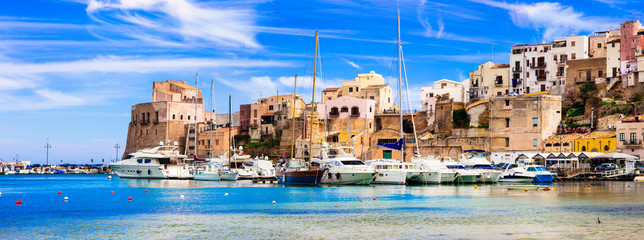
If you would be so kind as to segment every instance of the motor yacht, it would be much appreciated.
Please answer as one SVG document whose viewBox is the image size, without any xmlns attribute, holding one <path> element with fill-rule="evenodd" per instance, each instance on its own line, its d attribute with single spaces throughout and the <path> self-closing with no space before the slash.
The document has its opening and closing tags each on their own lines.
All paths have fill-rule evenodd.
<svg viewBox="0 0 644 240">
<path fill-rule="evenodd" d="M 423 157 L 419 156 L 414 156 L 411 161 L 421 173 L 418 178 L 410 180 L 412 184 L 433 184 L 448 183 L 453 182 L 456 177 L 457 173 L 454 171 L 447 168 L 443 163 L 436 159 L 432 156 Z"/>
<path fill-rule="evenodd" d="M 480 183 L 494 183 L 498 182 L 502 175 L 502 171 L 495 170 L 491 163 L 487 160 L 482 150 L 466 150 L 464 154 L 460 158 L 460 163 L 470 170 L 476 172 L 480 175 L 479 180 Z"/>
<path fill-rule="evenodd" d="M 524 168 L 520 166 L 517 164 L 508 164 L 505 169 L 502 175 L 502 178 L 498 180 L 504 182 L 515 182 L 528 183 L 532 182 L 535 177 L 536 177 L 535 173 L 529 172 Z"/>
<path fill-rule="evenodd" d="M 447 161 L 443 162 L 446 166 L 449 169 L 457 172 L 457 176 L 455 180 L 456 183 L 477 183 L 479 180 L 481 176 L 478 172 L 472 170 L 466 169 L 464 165 L 458 162 L 454 161 L 450 159 L 450 161 Z"/>
<path fill-rule="evenodd" d="M 373 167 L 377 172 L 374 179 L 373 179 L 372 183 L 377 184 L 406 184 L 408 180 L 420 178 L 419 177 L 421 173 L 418 169 L 417 171 L 415 164 L 403 162 L 397 160 L 389 159 L 375 159 L 366 161 L 366 165 Z"/>
<path fill-rule="evenodd" d="M 533 180 L 534 183 L 549 183 L 553 182 L 554 174 L 546 170 L 544 166 L 540 165 L 527 165 L 524 167 L 528 173 L 533 173 L 535 176 Z"/>
<path fill-rule="evenodd" d="M 375 176 L 376 172 L 373 167 L 365 165 L 365 163 L 354 156 L 352 147 L 334 147 L 325 142 L 323 142 L 319 158 L 314 158 L 313 162 L 319 162 L 323 169 L 327 169 L 321 181 L 322 184 L 348 185 L 352 184 L 363 185 L 367 185 L 371 183 Z"/>
<path fill-rule="evenodd" d="M 110 164 L 110 166 L 119 177 L 126 178 L 162 179 L 192 179 L 194 175 L 190 173 L 190 165 L 185 162 L 186 155 L 179 154 L 176 141 L 173 145 L 164 145 L 162 141 L 159 146 L 149 149 L 144 149 L 128 155 L 120 161 Z"/>
</svg>

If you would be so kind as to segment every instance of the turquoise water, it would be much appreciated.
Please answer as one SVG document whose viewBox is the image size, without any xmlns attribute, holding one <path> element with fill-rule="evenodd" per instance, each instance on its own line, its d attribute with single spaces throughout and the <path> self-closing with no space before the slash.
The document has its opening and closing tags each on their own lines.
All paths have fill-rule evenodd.
<svg viewBox="0 0 644 240">
<path fill-rule="evenodd" d="M 629 182 L 592 182 L 592 187 L 584 189 L 584 183 L 555 183 L 556 191 L 538 191 L 508 190 L 504 184 L 480 185 L 475 189 L 473 185 L 411 186 L 368 186 L 286 187 L 274 184 L 253 184 L 249 182 L 199 182 L 188 180 L 136 180 L 115 178 L 109 181 L 106 175 L 0 175 L 0 239 L 208 239 L 266 239 L 381 239 L 474 238 L 478 239 L 521 238 L 644 238 L 644 184 Z M 21 205 L 14 204 L 18 200 L 23 200 Z M 596 224 L 598 217 L 603 223 Z"/>
</svg>

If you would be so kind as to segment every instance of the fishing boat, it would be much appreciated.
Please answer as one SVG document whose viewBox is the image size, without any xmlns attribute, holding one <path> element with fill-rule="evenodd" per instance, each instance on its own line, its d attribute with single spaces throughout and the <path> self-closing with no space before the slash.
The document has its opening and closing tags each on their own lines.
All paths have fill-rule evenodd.
<svg viewBox="0 0 644 240">
<path fill-rule="evenodd" d="M 120 161 L 110 164 L 110 166 L 119 177 L 124 178 L 162 179 L 192 179 L 193 175 L 189 172 L 190 165 L 185 162 L 186 155 L 179 154 L 176 141 L 173 145 L 165 145 L 160 141 L 159 146 L 149 149 L 140 150 L 134 153 L 128 155 Z"/>
<path fill-rule="evenodd" d="M 546 170 L 544 166 L 540 165 L 527 165 L 524 167 L 528 173 L 533 173 L 535 176 L 533 180 L 534 183 L 551 183 L 553 180 L 554 174 Z"/>
<path fill-rule="evenodd" d="M 317 60 L 318 38 L 318 31 L 316 31 L 315 36 L 314 65 L 313 63 L 312 91 L 311 112 L 309 135 L 309 158 L 308 162 L 298 159 L 293 158 L 293 152 L 294 144 L 291 148 L 291 159 L 280 164 L 277 170 L 276 176 L 281 184 L 292 184 L 315 185 L 319 184 L 324 173 L 324 171 L 318 167 L 312 167 L 312 158 L 313 150 L 312 152 L 313 138 L 313 124 L 315 108 L 315 84 Z M 293 98 L 295 98 L 297 86 L 297 75 L 296 77 Z M 295 104 L 293 104 L 293 115 L 291 119 L 295 119 Z M 293 137 L 295 133 L 295 129 L 293 126 Z"/>
<path fill-rule="evenodd" d="M 354 184 L 359 185 L 369 185 L 373 180 L 376 173 L 373 167 L 365 165 L 365 163 L 354 156 L 352 147 L 334 147 L 325 142 L 322 145 L 321 154 L 320 158 L 316 158 L 312 161 L 317 162 L 327 171 L 321 179 L 321 184 L 348 185 Z"/>
<path fill-rule="evenodd" d="M 460 159 L 460 163 L 467 167 L 468 169 L 479 173 L 479 182 L 484 183 L 494 183 L 498 182 L 502 175 L 502 172 L 494 169 L 492 165 L 486 158 L 483 150 L 477 150 L 474 149 L 470 150 L 465 150 L 463 155 L 461 155 Z"/>
</svg>

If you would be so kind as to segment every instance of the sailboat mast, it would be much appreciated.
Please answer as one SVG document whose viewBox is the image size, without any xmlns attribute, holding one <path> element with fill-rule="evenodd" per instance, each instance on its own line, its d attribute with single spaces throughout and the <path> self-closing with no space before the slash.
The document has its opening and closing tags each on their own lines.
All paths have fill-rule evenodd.
<svg viewBox="0 0 644 240">
<path fill-rule="evenodd" d="M 231 107 L 232 109 L 231 100 L 231 95 L 229 95 L 229 122 L 228 126 L 229 130 L 228 129 L 229 135 L 229 150 L 233 150 L 234 153 L 234 149 L 231 149 L 232 136 L 231 133 L 232 128 L 231 113 Z M 229 152 L 229 168 L 231 168 L 231 152 Z"/>
<path fill-rule="evenodd" d="M 198 123 L 197 116 L 197 107 L 198 89 L 199 91 L 198 82 L 198 73 L 196 73 L 196 78 L 195 89 L 196 87 L 195 94 L 194 103 L 195 109 L 194 122 L 195 120 L 194 133 L 194 155 L 193 159 L 196 160 L 197 156 L 197 121 Z"/>
<path fill-rule="evenodd" d="M 291 159 L 295 158 L 294 157 L 294 146 L 296 141 L 295 136 L 295 118 L 296 108 L 295 99 L 297 87 L 297 74 L 295 75 L 294 92 L 292 98 L 292 116 L 291 120 L 292 124 L 291 129 L 292 127 L 292 138 L 291 155 Z"/>
<path fill-rule="evenodd" d="M 214 107 L 214 82 L 215 81 L 211 80 L 211 104 L 210 124 L 209 133 L 210 131 L 209 150 L 209 159 L 212 159 L 212 141 L 213 123 L 213 114 L 215 114 Z"/>
<path fill-rule="evenodd" d="M 402 57 L 402 52 L 400 28 L 400 10 L 398 7 L 397 12 L 397 18 L 398 40 L 398 69 L 399 91 L 400 108 L 399 110 L 400 126 L 400 139 L 402 139 L 403 147 L 401 147 L 401 162 L 404 162 L 404 147 L 403 124 L 403 115 L 402 111 L 403 109 L 402 104 L 403 106 L 402 93 L 402 65 L 401 61 Z"/>
<path fill-rule="evenodd" d="M 313 122 L 315 110 L 315 86 L 316 70 L 317 58 L 318 36 L 318 31 L 316 30 L 315 34 L 314 61 L 314 65 L 312 83 L 312 105 L 310 115 L 311 113 L 310 124 L 310 130 L 309 138 L 310 142 L 309 147 L 309 168 L 310 170 L 312 159 L 313 150 L 312 152 L 313 137 Z"/>
</svg>

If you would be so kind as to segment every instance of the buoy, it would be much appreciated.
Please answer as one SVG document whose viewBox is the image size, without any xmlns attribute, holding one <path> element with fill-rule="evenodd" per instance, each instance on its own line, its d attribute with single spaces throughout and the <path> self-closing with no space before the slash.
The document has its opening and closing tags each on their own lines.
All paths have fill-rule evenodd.
<svg viewBox="0 0 644 240">
<path fill-rule="evenodd" d="M 19 201 L 15 201 L 15 204 L 21 205 L 22 204 L 22 200 L 17 200 Z"/>
<path fill-rule="evenodd" d="M 338 206 L 337 205 L 333 206 L 337 208 Z"/>
<path fill-rule="evenodd" d="M 630 188 L 630 184 L 628 184 L 628 188 Z"/>
<path fill-rule="evenodd" d="M 359 202 L 362 202 L 362 200 L 359 200 Z"/>
<path fill-rule="evenodd" d="M 272 201 L 272 204 L 276 204 L 276 201 Z"/>
<path fill-rule="evenodd" d="M 376 198 L 373 198 L 373 200 L 376 200 Z"/>
<path fill-rule="evenodd" d="M 526 191 L 524 192 L 528 192 L 528 188 L 523 189 Z"/>
<path fill-rule="evenodd" d="M 110 175 L 108 175 L 108 180 L 111 180 L 112 178 L 112 176 Z"/>
<path fill-rule="evenodd" d="M 184 198 L 184 195 L 180 195 L 180 198 Z"/>
<path fill-rule="evenodd" d="M 61 195 L 63 193 L 60 191 L 59 190 L 58 195 Z"/>
<path fill-rule="evenodd" d="M 0 193 L 0 197 L 2 195 L 1 191 Z"/>
<path fill-rule="evenodd" d="M 613 185 L 612 183 L 611 188 L 614 188 L 614 184 Z"/>
<path fill-rule="evenodd" d="M 225 196 L 229 196 L 229 194 L 227 193 L 225 193 Z"/>
<path fill-rule="evenodd" d="M 68 201 L 69 198 L 66 196 L 64 197 L 64 201 Z"/>
<path fill-rule="evenodd" d="M 147 188 L 145 191 L 147 194 L 149 192 Z"/>
<path fill-rule="evenodd" d="M 109 192 L 112 194 L 114 194 L 114 191 Z"/>
<path fill-rule="evenodd" d="M 546 191 L 550 191 L 550 188 L 548 187 L 546 187 Z"/>
<path fill-rule="evenodd" d="M 129 198 L 128 196 L 128 200 L 131 201 L 134 199 L 130 196 Z"/>
<path fill-rule="evenodd" d="M 551 190 L 556 191 L 556 187 L 555 187 Z"/>
<path fill-rule="evenodd" d="M 584 185 L 584 188 L 587 188 L 587 185 Z"/>
</svg>

